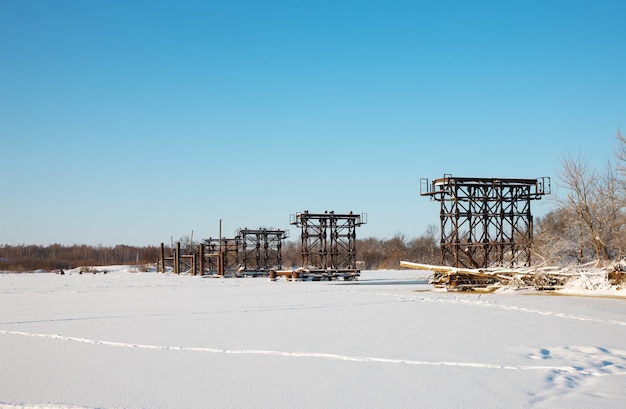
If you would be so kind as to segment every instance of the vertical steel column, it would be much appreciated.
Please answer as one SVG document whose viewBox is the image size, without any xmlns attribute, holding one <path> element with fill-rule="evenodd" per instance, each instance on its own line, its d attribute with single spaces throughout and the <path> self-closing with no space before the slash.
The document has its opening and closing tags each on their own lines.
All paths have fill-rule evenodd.
<svg viewBox="0 0 626 409">
<path fill-rule="evenodd" d="M 338 243 L 339 237 L 338 231 L 339 227 L 338 225 L 339 221 L 337 217 L 333 217 L 334 215 L 334 211 L 331 211 L 328 220 L 329 233 L 330 241 L 330 251 L 328 252 L 329 260 L 328 267 L 334 269 L 339 268 L 339 252 Z"/>
</svg>

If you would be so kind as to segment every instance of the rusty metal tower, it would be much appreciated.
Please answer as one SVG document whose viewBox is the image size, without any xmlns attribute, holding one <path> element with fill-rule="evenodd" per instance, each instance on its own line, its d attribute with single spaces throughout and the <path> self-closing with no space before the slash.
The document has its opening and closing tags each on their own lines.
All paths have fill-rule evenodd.
<svg viewBox="0 0 626 409">
<path fill-rule="evenodd" d="M 503 266 L 510 267 L 531 265 L 532 221 L 530 206 L 531 200 L 541 199 L 544 195 L 550 194 L 550 177 L 543 177 L 535 179 L 511 179 L 455 177 L 445 174 L 443 178 L 435 179 L 431 183 L 423 177 L 420 181 L 420 194 L 440 202 L 441 260 L 442 264 L 455 267 L 484 268 L 491 266 Z"/>
<path fill-rule="evenodd" d="M 250 229 L 244 228 L 239 229 L 236 236 L 240 238 L 242 258 L 240 267 L 244 271 L 267 272 L 272 269 L 282 269 L 282 258 L 281 254 L 282 240 L 289 237 L 289 231 L 274 229 L 258 228 L 260 229 Z"/>
<path fill-rule="evenodd" d="M 290 224 L 295 225 L 301 228 L 301 246 L 302 266 L 311 270 L 345 272 L 359 272 L 356 268 L 356 227 L 366 223 L 366 214 L 358 215 L 351 212 L 346 214 L 338 214 L 333 211 L 321 213 L 312 213 L 304 212 L 290 215 Z"/>
</svg>

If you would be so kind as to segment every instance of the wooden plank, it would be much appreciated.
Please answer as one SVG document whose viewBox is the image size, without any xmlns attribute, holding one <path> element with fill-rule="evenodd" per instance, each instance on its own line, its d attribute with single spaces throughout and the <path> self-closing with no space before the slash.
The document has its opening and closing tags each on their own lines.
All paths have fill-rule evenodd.
<svg viewBox="0 0 626 409">
<path fill-rule="evenodd" d="M 400 266 L 414 269 L 423 270 L 428 270 L 443 273 L 459 273 L 472 274 L 476 275 L 485 273 L 482 269 L 470 269 L 458 268 L 447 266 L 443 266 L 424 264 L 405 261 L 400 261 Z"/>
</svg>

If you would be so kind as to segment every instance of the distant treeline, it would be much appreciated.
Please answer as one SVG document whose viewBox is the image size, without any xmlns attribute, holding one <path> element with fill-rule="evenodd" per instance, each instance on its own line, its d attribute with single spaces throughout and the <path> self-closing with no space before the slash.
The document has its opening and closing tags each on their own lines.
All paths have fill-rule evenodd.
<svg viewBox="0 0 626 409">
<path fill-rule="evenodd" d="M 142 265 L 154 263 L 160 258 L 160 246 L 150 246 L 142 247 L 119 245 L 112 247 L 81 245 L 66 246 L 57 244 L 47 246 L 33 245 L 8 245 L 0 246 L 0 271 L 11 271 L 22 272 L 26 271 L 67 269 L 81 267 L 115 265 L 121 264 Z M 399 233 L 390 239 L 379 239 L 373 238 L 357 239 L 356 244 L 357 260 L 360 260 L 360 269 L 398 269 L 400 260 L 418 260 L 425 263 L 438 263 L 440 255 L 439 247 L 432 228 L 425 235 L 411 240 Z M 282 247 L 281 253 L 283 267 L 299 266 L 301 262 L 300 242 L 288 240 Z"/>
<path fill-rule="evenodd" d="M 418 261 L 422 263 L 435 264 L 440 264 L 440 250 L 438 238 L 434 236 L 434 229 L 422 236 L 411 239 L 398 232 L 392 239 L 381 239 L 373 238 L 357 239 L 355 244 L 356 248 L 356 256 L 359 268 L 363 270 L 390 269 L 399 269 L 401 260 L 412 261 Z M 301 250 L 299 242 L 288 242 L 282 249 L 283 267 L 301 266 Z"/>
<path fill-rule="evenodd" d="M 96 266 L 126 264 L 142 265 L 156 262 L 159 256 L 159 247 L 155 246 L 137 247 L 138 246 L 118 245 L 112 247 L 81 245 L 64 246 L 58 243 L 46 246 L 36 245 L 8 245 L 0 246 L 0 271 L 15 271 L 20 272 L 25 271 L 65 269 L 86 266 Z"/>
</svg>

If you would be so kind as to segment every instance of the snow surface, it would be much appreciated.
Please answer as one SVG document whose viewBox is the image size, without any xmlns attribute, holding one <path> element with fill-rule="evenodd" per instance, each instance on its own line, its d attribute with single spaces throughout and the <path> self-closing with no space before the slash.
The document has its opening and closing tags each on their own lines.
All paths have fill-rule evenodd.
<svg viewBox="0 0 626 409">
<path fill-rule="evenodd" d="M 310 282 L 270 281 L 266 278 L 208 278 L 139 272 L 127 266 L 109 267 L 106 274 L 78 274 L 77 269 L 64 274 L 0 274 L 0 408 L 316 408 L 620 408 L 626 407 L 626 298 L 541 295 L 532 292 L 440 293 L 418 282 L 415 271 L 365 271 L 358 282 Z"/>
</svg>

